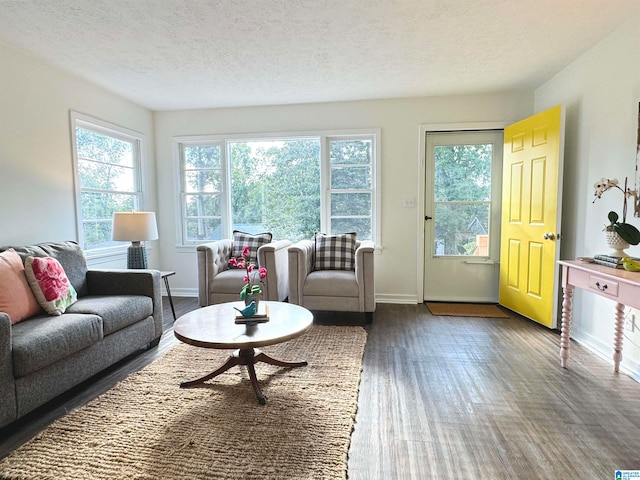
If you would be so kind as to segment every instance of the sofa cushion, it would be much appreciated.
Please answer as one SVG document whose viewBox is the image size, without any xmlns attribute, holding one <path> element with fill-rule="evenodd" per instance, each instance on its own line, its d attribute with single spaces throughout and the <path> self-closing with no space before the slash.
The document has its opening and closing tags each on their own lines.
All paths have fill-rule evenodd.
<svg viewBox="0 0 640 480">
<path fill-rule="evenodd" d="M 92 314 L 97 315 L 102 319 L 103 329 L 103 335 L 105 336 L 122 329 L 139 321 L 153 315 L 153 302 L 150 297 L 139 295 L 110 295 L 106 296 L 89 296 L 81 298 L 67 309 L 67 313 L 86 314 Z"/>
<path fill-rule="evenodd" d="M 0 254 L 0 311 L 9 315 L 11 323 L 14 324 L 26 318 L 28 318 L 41 312 L 41 308 L 36 299 L 28 284 L 21 258 L 12 248 Z"/>
<path fill-rule="evenodd" d="M 347 233 L 335 235 L 327 235 L 323 233 L 316 233 L 315 238 L 315 251 L 314 270 L 355 270 L 356 233 Z"/>
<path fill-rule="evenodd" d="M 22 257 L 23 263 L 28 256 L 41 257 L 52 257 L 57 259 L 64 269 L 66 274 L 77 293 L 78 297 L 82 297 L 88 293 L 86 280 L 87 268 L 86 260 L 82 251 L 77 242 L 71 241 L 63 242 L 49 242 L 31 246 L 24 246 L 12 247 Z M 5 250 L 10 247 L 1 247 L 0 251 Z"/>
<path fill-rule="evenodd" d="M 310 296 L 347 297 L 359 297 L 359 290 L 354 271 L 329 270 L 311 271 L 307 276 L 303 288 L 303 296 Z"/>
<path fill-rule="evenodd" d="M 66 308 L 77 300 L 77 294 L 74 288 L 70 283 L 59 261 L 51 257 L 36 257 L 30 256 L 25 260 L 24 267 L 26 276 L 32 291 L 40 305 L 45 311 L 51 315 L 60 315 L 65 312 Z"/>
<path fill-rule="evenodd" d="M 25 320 L 12 327 L 12 341 L 14 374 L 16 378 L 23 377 L 50 365 L 94 344 L 103 338 L 102 332 L 103 330 L 101 318 L 96 315 L 74 314 L 66 313 L 58 317 L 53 317 L 42 315 Z"/>
<path fill-rule="evenodd" d="M 271 243 L 272 239 L 272 234 L 270 233 L 251 234 L 235 230 L 233 233 L 233 245 L 232 256 L 236 258 L 241 257 L 243 253 L 243 248 L 248 247 L 250 251 L 249 257 L 247 260 L 250 265 L 252 263 L 258 266 L 258 249 L 263 245 Z"/>
</svg>

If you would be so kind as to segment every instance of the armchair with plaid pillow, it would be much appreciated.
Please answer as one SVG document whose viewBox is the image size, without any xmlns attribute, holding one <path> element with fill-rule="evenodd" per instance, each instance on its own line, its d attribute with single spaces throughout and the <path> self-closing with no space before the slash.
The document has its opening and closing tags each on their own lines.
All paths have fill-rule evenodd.
<svg viewBox="0 0 640 480">
<path fill-rule="evenodd" d="M 289 302 L 303 306 L 311 310 L 365 312 L 366 323 L 371 323 L 375 309 L 374 254 L 374 245 L 372 241 L 357 241 L 355 232 L 336 235 L 326 235 L 318 232 L 313 240 L 303 240 L 289 247 Z"/>
<path fill-rule="evenodd" d="M 267 276 L 264 281 L 262 299 L 274 301 L 285 301 L 288 295 L 288 262 L 287 249 L 292 243 L 287 240 L 272 241 L 272 233 L 265 233 L 253 235 L 245 232 L 233 231 L 233 239 L 225 239 L 198 245 L 197 250 L 198 282 L 199 303 L 201 307 L 226 302 L 240 300 L 240 292 L 245 284 L 244 279 L 247 270 L 234 268 L 228 261 L 233 257 L 241 257 L 244 247 L 248 247 L 251 255 L 248 262 L 267 269 Z"/>
</svg>

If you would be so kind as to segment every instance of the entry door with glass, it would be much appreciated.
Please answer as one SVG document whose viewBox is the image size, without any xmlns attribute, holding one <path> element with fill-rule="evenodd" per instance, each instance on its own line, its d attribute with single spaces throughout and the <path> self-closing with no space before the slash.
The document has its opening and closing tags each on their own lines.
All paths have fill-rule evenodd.
<svg viewBox="0 0 640 480">
<path fill-rule="evenodd" d="M 426 144 L 425 240 L 424 301 L 487 302 L 498 302 L 499 273 L 503 131 L 491 131 L 427 133 Z"/>
</svg>

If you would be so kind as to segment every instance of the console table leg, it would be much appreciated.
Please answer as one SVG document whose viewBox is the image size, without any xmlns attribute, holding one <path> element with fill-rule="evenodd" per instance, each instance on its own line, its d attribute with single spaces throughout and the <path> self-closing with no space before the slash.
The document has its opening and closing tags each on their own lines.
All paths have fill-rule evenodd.
<svg viewBox="0 0 640 480">
<path fill-rule="evenodd" d="M 569 358 L 570 338 L 572 311 L 572 305 L 574 289 L 572 285 L 566 284 L 563 289 L 562 316 L 562 320 L 560 344 L 560 363 L 561 367 L 565 368 Z"/>
<path fill-rule="evenodd" d="M 616 303 L 615 321 L 614 342 L 614 352 L 613 356 L 614 366 L 614 372 L 619 372 L 619 366 L 622 359 L 623 339 L 624 317 L 624 304 Z"/>
</svg>

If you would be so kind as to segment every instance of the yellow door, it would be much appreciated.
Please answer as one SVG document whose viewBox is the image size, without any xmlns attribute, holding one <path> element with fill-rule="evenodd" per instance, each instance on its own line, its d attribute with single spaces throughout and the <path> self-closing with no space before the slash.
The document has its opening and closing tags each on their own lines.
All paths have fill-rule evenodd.
<svg viewBox="0 0 640 480">
<path fill-rule="evenodd" d="M 504 132 L 504 162 L 503 169 L 499 304 L 548 327 L 555 328 L 557 317 L 558 260 L 561 204 L 563 111 L 561 106 L 557 106 L 523 120 L 506 128 Z"/>
</svg>

